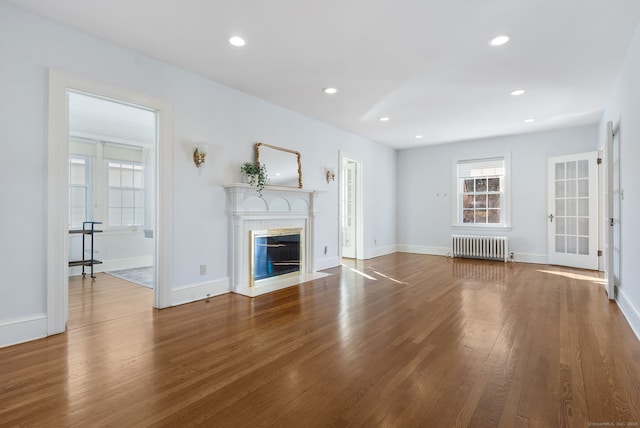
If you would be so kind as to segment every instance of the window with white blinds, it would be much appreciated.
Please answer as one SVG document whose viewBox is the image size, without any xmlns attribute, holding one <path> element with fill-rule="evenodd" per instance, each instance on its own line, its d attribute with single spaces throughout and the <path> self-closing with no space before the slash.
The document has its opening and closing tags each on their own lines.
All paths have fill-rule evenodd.
<svg viewBox="0 0 640 428">
<path fill-rule="evenodd" d="M 497 156 L 493 157 L 474 159 L 461 159 L 456 161 L 456 186 L 457 190 L 456 207 L 456 224 L 460 226 L 499 227 L 508 226 L 508 211 L 507 207 L 508 187 L 508 156 Z"/>
</svg>

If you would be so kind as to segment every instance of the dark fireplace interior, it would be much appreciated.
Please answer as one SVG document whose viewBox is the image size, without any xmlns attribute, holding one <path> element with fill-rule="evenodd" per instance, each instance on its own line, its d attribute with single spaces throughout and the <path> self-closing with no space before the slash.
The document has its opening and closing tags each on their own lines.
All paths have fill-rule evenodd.
<svg viewBox="0 0 640 428">
<path fill-rule="evenodd" d="M 300 234 L 288 234 L 290 235 L 254 237 L 254 244 L 255 248 L 254 255 L 254 280 L 259 280 L 289 273 L 300 271 Z"/>
</svg>

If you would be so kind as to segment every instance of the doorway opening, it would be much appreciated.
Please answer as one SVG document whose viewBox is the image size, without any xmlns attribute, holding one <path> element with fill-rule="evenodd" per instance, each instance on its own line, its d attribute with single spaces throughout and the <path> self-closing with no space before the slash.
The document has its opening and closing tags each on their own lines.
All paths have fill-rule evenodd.
<svg viewBox="0 0 640 428">
<path fill-rule="evenodd" d="M 143 256 L 151 262 L 154 280 L 153 295 L 153 306 L 159 308 L 170 306 L 168 281 L 171 275 L 171 219 L 172 195 L 170 191 L 172 179 L 171 121 L 172 109 L 168 103 L 142 95 L 100 84 L 62 72 L 50 70 L 49 89 L 47 251 L 47 335 L 65 332 L 69 309 L 69 263 L 71 250 L 69 228 L 83 217 L 102 222 L 107 229 L 122 229 L 127 232 L 135 231 L 151 237 L 143 244 L 151 248 L 151 253 Z M 139 109 L 127 111 L 150 114 L 152 118 L 152 145 L 132 144 L 127 138 L 104 131 L 112 118 L 108 110 L 126 107 Z M 77 124 L 92 122 L 87 118 L 80 117 L 84 109 L 75 110 L 73 98 L 80 102 L 103 102 L 106 107 L 95 121 L 91 132 Z M 83 189 L 81 177 L 86 178 L 97 169 L 102 169 L 101 174 L 93 176 L 95 181 L 90 187 L 86 181 Z M 72 184 L 70 162 L 74 155 L 82 167 L 74 168 L 74 180 Z M 148 178 L 143 178 L 142 169 L 146 169 Z M 83 252 L 73 257 L 85 257 Z"/>
<path fill-rule="evenodd" d="M 362 163 L 350 156 L 340 153 L 340 214 L 341 258 L 363 259 L 363 253 L 362 232 L 363 228 L 362 207 Z"/>
<path fill-rule="evenodd" d="M 92 281 L 96 278 L 95 273 L 102 272 L 148 288 L 154 288 L 154 265 L 155 171 L 157 147 L 157 112 L 146 108 L 75 91 L 68 91 L 69 179 L 69 277 L 90 273 Z"/>
</svg>

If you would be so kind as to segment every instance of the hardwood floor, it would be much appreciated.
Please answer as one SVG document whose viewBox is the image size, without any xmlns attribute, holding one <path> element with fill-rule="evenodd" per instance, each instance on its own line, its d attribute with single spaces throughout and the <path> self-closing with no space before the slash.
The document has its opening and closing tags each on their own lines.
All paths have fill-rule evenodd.
<svg viewBox="0 0 640 428">
<path fill-rule="evenodd" d="M 71 283 L 69 330 L 64 334 L 0 350 L 0 426 L 45 427 L 72 426 L 108 426 L 323 427 L 327 426 L 464 427 L 587 427 L 590 423 L 602 426 L 636 426 L 640 419 L 640 344 L 615 304 L 606 299 L 597 272 L 531 264 L 507 264 L 398 253 L 329 270 L 332 276 L 252 299 L 234 293 L 159 311 L 151 309 L 152 291 L 101 275 L 95 283 Z"/>
<path fill-rule="evenodd" d="M 77 276 L 69 279 L 69 318 L 67 324 L 69 330 L 90 325 L 109 321 L 121 317 L 131 316 L 137 313 L 149 314 L 153 304 L 153 290 L 133 283 L 122 280 L 107 274 L 96 274 L 97 278 L 94 282 L 88 277 Z"/>
</svg>

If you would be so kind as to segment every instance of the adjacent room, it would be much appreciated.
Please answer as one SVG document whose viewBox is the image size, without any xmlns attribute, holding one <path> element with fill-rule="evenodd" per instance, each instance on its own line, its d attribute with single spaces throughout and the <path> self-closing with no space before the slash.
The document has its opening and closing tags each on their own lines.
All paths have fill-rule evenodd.
<svg viewBox="0 0 640 428">
<path fill-rule="evenodd" d="M 640 172 L 633 164 L 640 156 L 640 4 L 636 0 L 440 2 L 349 1 L 125 2 L 0 0 L 0 160 L 3 244 L 0 248 L 0 426 L 572 426 L 637 426 L 640 421 L 640 231 L 633 219 L 640 208 Z"/>
</svg>

